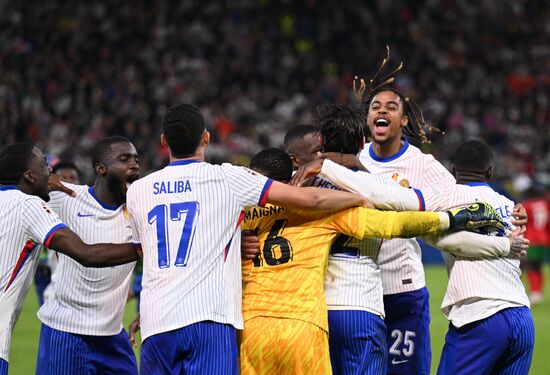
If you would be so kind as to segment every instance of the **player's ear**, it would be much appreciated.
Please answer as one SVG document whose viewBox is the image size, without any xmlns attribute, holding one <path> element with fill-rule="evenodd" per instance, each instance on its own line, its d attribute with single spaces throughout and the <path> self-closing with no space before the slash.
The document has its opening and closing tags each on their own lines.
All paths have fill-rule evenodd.
<svg viewBox="0 0 550 375">
<path fill-rule="evenodd" d="M 298 159 L 295 153 L 290 153 L 288 154 L 292 162 L 293 166 L 294 169 L 298 169 L 300 166 L 299 161 L 298 163 Z"/>
<path fill-rule="evenodd" d="M 161 145 L 164 147 L 169 147 L 165 137 L 164 133 L 161 133 L 161 139 L 160 137 Z"/>
<path fill-rule="evenodd" d="M 209 134 L 208 130 L 205 130 L 202 137 L 203 137 L 202 139 L 204 146 L 208 145 L 210 142 L 210 132 Z"/>
<path fill-rule="evenodd" d="M 106 171 L 106 169 L 103 163 L 96 163 L 94 167 L 95 171 L 97 175 L 104 175 Z"/>
<path fill-rule="evenodd" d="M 486 172 L 486 175 L 485 176 L 489 182 L 491 180 L 493 176 L 494 170 L 493 166 L 490 166 Z"/>
<path fill-rule="evenodd" d="M 28 170 L 23 173 L 22 177 L 27 183 L 31 185 L 35 183 L 35 179 L 31 170 Z"/>
<path fill-rule="evenodd" d="M 409 120 L 408 116 L 404 115 L 406 116 L 403 116 L 401 122 L 401 126 L 404 127 L 408 125 L 409 121 Z"/>
</svg>

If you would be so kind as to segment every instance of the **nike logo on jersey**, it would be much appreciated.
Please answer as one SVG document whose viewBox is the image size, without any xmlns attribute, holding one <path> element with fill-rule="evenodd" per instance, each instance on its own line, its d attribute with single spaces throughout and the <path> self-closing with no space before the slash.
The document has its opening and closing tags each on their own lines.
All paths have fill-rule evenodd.
<svg viewBox="0 0 550 375">
<path fill-rule="evenodd" d="M 396 360 L 394 357 L 391 362 L 394 366 L 395 365 L 407 362 L 409 361 L 408 359 L 404 360 Z"/>
<path fill-rule="evenodd" d="M 77 214 L 78 217 L 90 217 L 94 216 L 93 214 L 89 214 L 83 213 L 79 211 Z"/>
</svg>

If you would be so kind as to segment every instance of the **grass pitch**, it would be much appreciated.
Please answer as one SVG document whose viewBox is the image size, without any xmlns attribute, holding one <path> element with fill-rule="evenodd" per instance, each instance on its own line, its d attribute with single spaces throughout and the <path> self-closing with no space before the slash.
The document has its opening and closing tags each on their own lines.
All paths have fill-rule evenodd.
<svg viewBox="0 0 550 375">
<path fill-rule="evenodd" d="M 34 374 L 35 370 L 40 324 L 36 316 L 37 306 L 37 299 L 33 289 L 27 297 L 19 320 L 16 325 L 11 344 L 10 363 L 9 371 L 10 375 L 25 375 Z M 447 282 L 447 276 L 443 266 L 426 267 L 426 277 L 431 300 L 431 313 L 432 317 L 431 326 L 432 352 L 433 357 L 432 366 L 432 374 L 435 374 L 436 369 L 443 346 L 448 324 L 439 309 Z M 550 266 L 546 266 L 545 271 L 545 282 L 544 303 L 532 307 L 536 332 L 534 356 L 530 374 L 536 375 L 550 374 L 550 362 L 544 359 L 550 346 L 550 293 Z M 135 304 L 132 300 L 127 306 L 124 325 L 126 329 L 135 316 Z"/>
</svg>

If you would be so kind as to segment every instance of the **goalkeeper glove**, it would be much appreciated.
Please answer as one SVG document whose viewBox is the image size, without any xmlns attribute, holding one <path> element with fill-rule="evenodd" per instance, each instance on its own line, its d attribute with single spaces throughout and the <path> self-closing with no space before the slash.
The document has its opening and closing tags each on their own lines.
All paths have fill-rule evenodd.
<svg viewBox="0 0 550 375">
<path fill-rule="evenodd" d="M 450 225 L 449 230 L 454 231 L 466 230 L 473 231 L 482 228 L 492 228 L 498 230 L 504 230 L 504 224 L 499 214 L 490 204 L 483 202 L 476 202 L 467 207 L 454 209 L 447 211 L 450 221 Z"/>
</svg>

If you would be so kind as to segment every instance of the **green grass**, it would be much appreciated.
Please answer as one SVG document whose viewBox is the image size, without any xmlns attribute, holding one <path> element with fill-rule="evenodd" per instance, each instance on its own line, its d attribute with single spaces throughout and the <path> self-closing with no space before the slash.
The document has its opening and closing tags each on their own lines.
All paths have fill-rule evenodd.
<svg viewBox="0 0 550 375">
<path fill-rule="evenodd" d="M 10 359 L 10 375 L 28 375 L 35 373 L 35 368 L 40 325 L 36 315 L 37 308 L 36 295 L 32 289 L 26 299 L 24 307 L 19 320 L 16 325 L 12 340 Z M 447 276 L 443 267 L 426 267 L 427 284 L 430 292 L 432 321 L 431 325 L 433 358 L 432 365 L 432 373 L 435 373 L 444 342 L 444 338 L 448 324 L 439 309 L 447 281 Z M 536 334 L 535 350 L 530 375 L 550 374 L 550 361 L 544 360 L 546 349 L 550 348 L 550 335 L 546 335 L 550 330 L 550 267 L 545 268 L 545 300 L 543 304 L 534 306 L 532 310 L 535 322 Z M 131 301 L 127 306 L 124 323 L 126 329 L 135 315 L 135 304 Z"/>
<path fill-rule="evenodd" d="M 9 366 L 9 375 L 30 375 L 35 373 L 37 355 L 40 331 L 40 322 L 36 314 L 38 308 L 37 297 L 34 289 L 31 289 L 26 299 L 19 319 L 16 324 L 12 338 Z M 135 300 L 131 300 L 126 307 L 124 319 L 124 328 L 128 331 L 128 325 L 132 322 L 136 315 L 136 309 Z M 139 365 L 139 347 L 134 349 Z M 138 343 L 140 338 L 138 332 Z"/>
<path fill-rule="evenodd" d="M 443 299 L 444 294 L 447 283 L 447 276 L 444 267 L 426 267 L 426 280 L 430 295 L 430 303 L 432 320 L 430 325 L 432 348 L 432 374 L 435 374 L 444 343 L 448 322 L 444 317 L 439 308 Z M 544 297 L 545 299 L 543 303 L 532 307 L 532 312 L 535 324 L 535 346 L 533 359 L 529 375 L 550 374 L 550 361 L 544 360 L 544 356 L 548 353 L 546 349 L 550 348 L 550 338 L 547 334 L 550 330 L 550 266 L 545 267 L 545 284 Z"/>
</svg>

